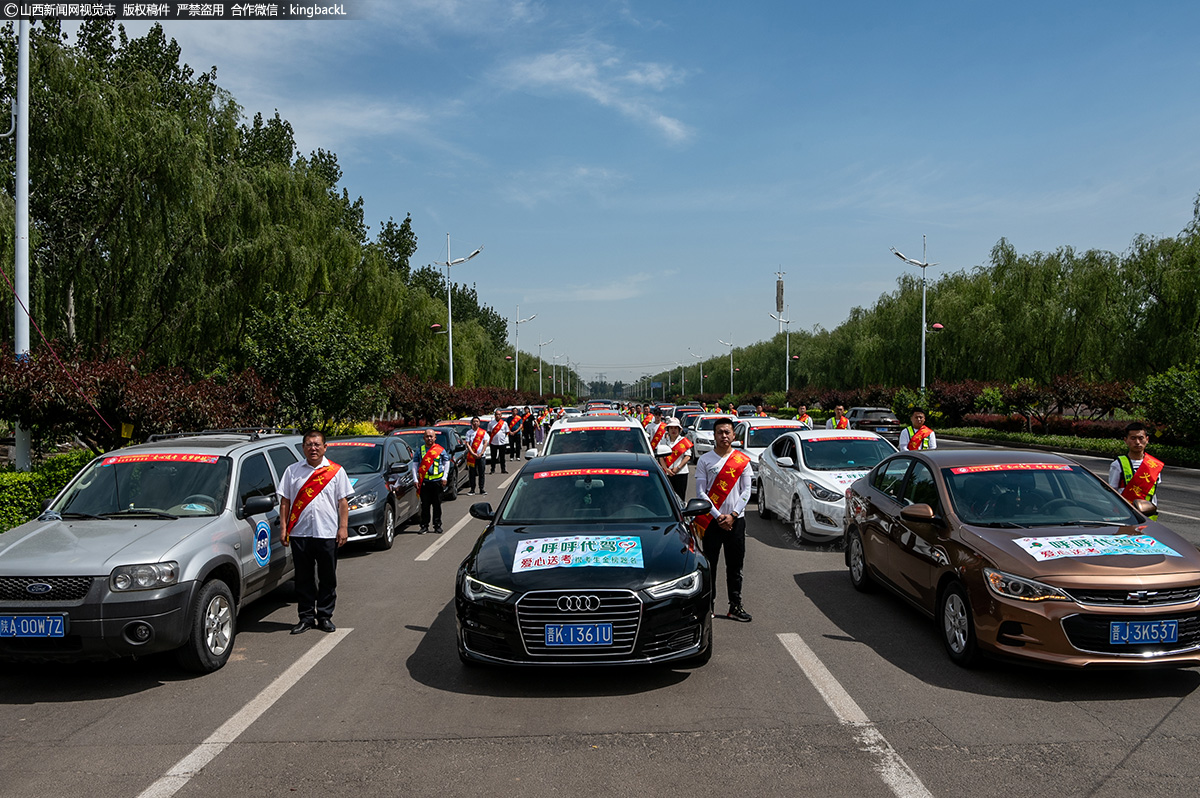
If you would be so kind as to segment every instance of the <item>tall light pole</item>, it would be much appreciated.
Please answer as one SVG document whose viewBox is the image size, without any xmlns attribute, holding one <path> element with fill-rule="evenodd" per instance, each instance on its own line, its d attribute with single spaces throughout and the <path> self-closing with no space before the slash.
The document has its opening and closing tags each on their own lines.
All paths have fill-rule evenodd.
<svg viewBox="0 0 1200 798">
<path fill-rule="evenodd" d="M 451 267 L 468 261 L 481 253 L 482 245 L 467 257 L 451 260 L 450 255 L 450 234 L 447 232 L 447 261 L 443 262 L 446 267 L 447 285 L 448 331 L 449 361 L 449 385 L 454 386 L 453 328 L 452 317 L 452 301 L 453 285 L 451 281 Z"/>
<path fill-rule="evenodd" d="M 733 342 L 728 342 L 718 339 L 719 343 L 730 348 L 730 396 L 732 402 L 734 390 L 734 384 L 733 347 Z"/>
<path fill-rule="evenodd" d="M 696 358 L 702 362 L 699 364 L 700 378 L 700 394 L 704 394 L 703 384 L 703 380 L 704 376 L 703 371 L 703 362 L 704 358 L 700 355 L 693 352 L 689 349 L 689 353 L 695 358 Z"/>
<path fill-rule="evenodd" d="M 785 406 L 791 407 L 787 399 L 787 395 L 790 390 L 790 319 L 783 319 L 783 312 L 779 316 L 768 314 L 771 318 L 777 320 L 781 326 L 786 328 L 785 363 Z"/>
<path fill-rule="evenodd" d="M 921 268 L 922 292 L 921 340 L 920 371 L 920 389 L 923 395 L 926 387 L 926 267 L 938 265 L 936 263 L 927 263 L 926 246 L 926 238 L 923 234 L 923 256 L 921 261 L 909 258 L 892 247 L 891 252 L 907 263 Z"/>
<path fill-rule="evenodd" d="M 544 393 L 542 389 L 542 371 L 543 365 L 541 353 L 541 348 L 545 345 L 547 345 L 553 342 L 553 338 L 538 344 L 538 352 L 539 366 L 538 370 L 539 376 L 539 395 L 544 397 Z"/>
<path fill-rule="evenodd" d="M 19 360 L 28 359 L 30 351 L 29 285 L 29 117 L 30 81 L 29 77 L 30 21 L 22 18 L 18 24 L 18 50 L 17 101 L 15 124 L 15 181 L 14 236 L 15 241 L 14 258 L 14 353 Z M 32 450 L 31 430 L 15 422 L 15 465 L 18 471 L 31 471 Z"/>
<path fill-rule="evenodd" d="M 519 390 L 519 325 L 531 321 L 536 318 L 536 314 L 532 314 L 529 318 L 521 319 L 519 315 L 519 304 L 517 307 L 516 319 L 514 322 L 514 360 L 516 367 L 514 374 L 514 390 Z"/>
<path fill-rule="evenodd" d="M 558 394 L 563 392 L 559 383 L 559 377 L 557 371 L 557 360 L 560 358 L 565 356 L 565 353 L 561 353 L 553 356 L 552 379 L 552 389 L 554 393 Z"/>
<path fill-rule="evenodd" d="M 679 366 L 681 370 L 681 388 L 680 395 L 686 398 L 686 381 L 685 377 L 684 364 L 680 362 L 676 361 L 675 365 Z"/>
</svg>

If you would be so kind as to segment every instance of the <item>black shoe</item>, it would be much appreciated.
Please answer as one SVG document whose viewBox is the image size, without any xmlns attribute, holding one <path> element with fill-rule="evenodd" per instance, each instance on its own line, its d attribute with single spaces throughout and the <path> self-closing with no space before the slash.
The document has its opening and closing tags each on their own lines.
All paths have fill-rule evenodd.
<svg viewBox="0 0 1200 798">
<path fill-rule="evenodd" d="M 429 530 L 428 529 L 427 527 L 420 527 L 417 533 L 419 535 L 423 535 L 427 534 Z"/>
<path fill-rule="evenodd" d="M 327 633 L 331 633 L 335 631 L 336 627 L 330 618 L 323 618 L 316 622 L 316 627 L 322 631 Z"/>
<path fill-rule="evenodd" d="M 432 531 L 436 534 L 442 534 L 444 530 L 440 527 L 435 527 Z"/>
<path fill-rule="evenodd" d="M 290 629 L 290 634 L 295 635 L 300 634 L 314 627 L 314 621 L 304 620 L 299 622 Z"/>
<path fill-rule="evenodd" d="M 507 474 L 508 472 L 507 473 L 506 469 L 502 469 L 501 473 L 503 474 Z"/>
<path fill-rule="evenodd" d="M 742 622 L 748 622 L 752 621 L 752 616 L 744 610 L 744 608 L 740 605 L 735 605 L 730 607 L 727 616 L 732 619 Z"/>
<path fill-rule="evenodd" d="M 479 495 L 487 495 L 487 493 L 485 490 L 481 490 L 479 493 Z"/>
</svg>

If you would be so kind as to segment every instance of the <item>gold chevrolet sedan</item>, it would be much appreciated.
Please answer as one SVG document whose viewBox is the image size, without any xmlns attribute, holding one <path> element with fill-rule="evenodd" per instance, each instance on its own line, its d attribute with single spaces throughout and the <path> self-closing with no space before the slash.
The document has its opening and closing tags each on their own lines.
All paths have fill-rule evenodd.
<svg viewBox="0 0 1200 798">
<path fill-rule="evenodd" d="M 846 561 L 854 588 L 865 592 L 881 584 L 935 620 L 950 659 L 967 667 L 983 654 L 1069 667 L 1193 666 L 1200 664 L 1200 553 L 1193 544 L 1145 515 L 1154 509 L 1145 501 L 1132 506 L 1080 464 L 1051 453 L 989 449 L 903 452 L 884 460 L 846 490 Z"/>
</svg>

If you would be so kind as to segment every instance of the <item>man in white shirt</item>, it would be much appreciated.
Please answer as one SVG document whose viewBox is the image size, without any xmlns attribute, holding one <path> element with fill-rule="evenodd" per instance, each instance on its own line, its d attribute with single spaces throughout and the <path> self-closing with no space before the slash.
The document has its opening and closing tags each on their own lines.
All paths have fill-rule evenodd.
<svg viewBox="0 0 1200 798">
<path fill-rule="evenodd" d="M 506 453 L 509 445 L 508 428 L 507 422 L 503 417 L 501 408 L 496 408 L 493 421 L 488 427 L 491 438 L 490 474 L 495 474 L 497 463 L 501 466 L 501 473 L 507 473 L 506 464 Z"/>
<path fill-rule="evenodd" d="M 290 633 L 299 634 L 313 627 L 332 633 L 336 628 L 331 620 L 336 600 L 336 569 L 337 549 L 348 540 L 349 498 L 355 493 L 343 468 L 325 459 L 326 443 L 324 433 L 310 430 L 304 435 L 302 444 L 305 461 L 292 464 L 284 472 L 278 489 L 280 517 L 284 523 L 282 544 L 291 547 L 295 568 L 295 590 L 299 620 Z"/>
<path fill-rule="evenodd" d="M 714 423 L 714 449 L 701 456 L 696 464 L 697 495 L 713 502 L 702 541 L 703 553 L 711 564 L 714 582 L 719 563 L 721 548 L 725 549 L 727 591 L 729 595 L 729 618 L 748 623 L 753 619 L 742 606 L 743 567 L 745 554 L 745 509 L 751 494 L 753 472 L 747 455 L 733 448 L 734 426 L 732 419 L 722 418 Z"/>
</svg>

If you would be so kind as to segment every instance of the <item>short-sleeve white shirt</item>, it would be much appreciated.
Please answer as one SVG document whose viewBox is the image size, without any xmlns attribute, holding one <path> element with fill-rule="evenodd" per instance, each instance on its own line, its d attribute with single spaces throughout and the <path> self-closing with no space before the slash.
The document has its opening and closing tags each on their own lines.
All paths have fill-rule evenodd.
<svg viewBox="0 0 1200 798">
<path fill-rule="evenodd" d="M 331 539 L 336 538 L 338 526 L 338 504 L 340 499 L 351 497 L 354 492 L 344 468 L 339 468 L 332 481 L 316 495 L 312 501 L 304 508 L 290 534 L 293 537 L 307 537 Z M 289 466 L 285 471 L 278 490 L 278 495 L 294 503 L 301 489 L 316 469 L 303 460 Z M 324 457 L 318 467 L 325 467 L 331 462 Z"/>
</svg>

